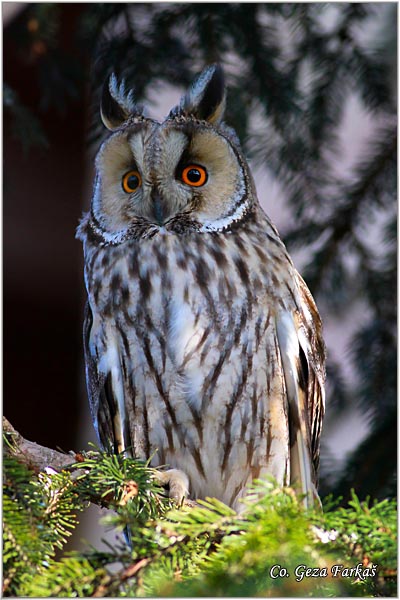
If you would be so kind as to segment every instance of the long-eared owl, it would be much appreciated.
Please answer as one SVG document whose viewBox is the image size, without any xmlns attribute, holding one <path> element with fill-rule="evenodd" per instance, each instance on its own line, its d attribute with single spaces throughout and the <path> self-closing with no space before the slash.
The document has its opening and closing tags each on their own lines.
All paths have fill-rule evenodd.
<svg viewBox="0 0 400 600">
<path fill-rule="evenodd" d="M 226 95 L 222 67 L 213 64 L 200 74 L 180 102 L 162 123 L 146 117 L 129 90 L 112 75 L 104 85 L 101 107 L 102 122 L 111 132 L 96 156 L 96 173 L 91 209 L 79 225 L 78 234 L 84 245 L 86 287 L 88 296 L 84 328 L 84 339 L 87 385 L 94 426 L 103 447 L 144 459 L 152 457 L 151 466 L 169 466 L 164 476 L 175 499 L 216 497 L 235 508 L 250 481 L 270 473 L 282 485 L 296 485 L 309 505 L 315 496 L 321 426 L 324 412 L 324 349 L 320 318 L 308 288 L 298 274 L 276 230 L 258 202 L 254 182 L 235 132 L 223 122 Z"/>
</svg>

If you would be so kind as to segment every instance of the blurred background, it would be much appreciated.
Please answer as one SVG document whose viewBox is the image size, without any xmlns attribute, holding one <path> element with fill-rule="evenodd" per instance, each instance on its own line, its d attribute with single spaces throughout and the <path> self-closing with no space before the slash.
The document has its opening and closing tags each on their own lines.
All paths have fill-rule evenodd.
<svg viewBox="0 0 400 600">
<path fill-rule="evenodd" d="M 4 414 L 24 437 L 46 446 L 68 450 L 86 449 L 89 440 L 95 441 L 86 399 L 81 334 L 84 300 L 82 247 L 74 237 L 81 213 L 89 208 L 94 155 L 103 135 L 99 117 L 99 95 L 104 79 L 112 70 L 128 81 L 139 101 L 146 102 L 151 115 L 162 120 L 203 65 L 219 60 L 224 65 L 228 88 L 227 122 L 236 129 L 252 166 L 261 203 L 278 228 L 296 264 L 315 297 L 324 322 L 328 354 L 327 406 L 321 457 L 321 493 L 348 496 L 351 487 L 361 496 L 384 497 L 396 494 L 397 426 L 396 400 L 397 130 L 397 3 L 122 3 L 3 3 L 3 138 Z"/>
</svg>

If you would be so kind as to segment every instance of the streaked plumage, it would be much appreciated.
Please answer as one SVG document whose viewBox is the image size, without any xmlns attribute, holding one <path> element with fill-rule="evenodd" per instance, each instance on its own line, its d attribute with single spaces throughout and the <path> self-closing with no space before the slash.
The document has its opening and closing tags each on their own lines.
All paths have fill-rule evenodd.
<svg viewBox="0 0 400 600">
<path fill-rule="evenodd" d="M 114 77 L 106 84 L 102 104 L 102 120 L 113 132 L 100 148 L 96 161 L 96 177 L 91 211 L 84 217 L 78 231 L 85 253 L 85 279 L 88 297 L 84 331 L 88 391 L 94 424 L 102 444 L 118 453 L 130 448 L 135 456 L 146 459 L 154 455 L 152 465 L 168 465 L 187 474 L 190 498 L 215 496 L 234 507 L 251 480 L 270 472 L 282 484 L 296 483 L 311 502 L 315 492 L 319 453 L 319 440 L 324 410 L 324 348 L 319 315 L 308 289 L 294 267 L 277 232 L 258 203 L 254 183 L 234 132 L 221 122 L 225 99 L 222 71 L 216 66 L 206 68 L 180 103 L 161 124 L 145 117 Z M 206 173 L 206 184 L 184 183 L 184 169 L 193 166 Z M 177 483 L 176 498 L 186 493 L 187 481 L 174 473 L 170 483 Z M 135 188 L 128 194 L 120 184 L 124 174 Z"/>
</svg>

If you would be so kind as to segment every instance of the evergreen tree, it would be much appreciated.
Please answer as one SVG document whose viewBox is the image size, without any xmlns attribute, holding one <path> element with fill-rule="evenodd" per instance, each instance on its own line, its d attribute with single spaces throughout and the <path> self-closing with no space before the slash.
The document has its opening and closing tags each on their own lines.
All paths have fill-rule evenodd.
<svg viewBox="0 0 400 600">
<path fill-rule="evenodd" d="M 184 88 L 205 63 L 220 61 L 226 71 L 229 99 L 226 121 L 234 127 L 253 161 L 269 170 L 285 194 L 294 219 L 281 234 L 290 251 L 300 249 L 307 258 L 303 274 L 324 316 L 339 323 L 353 306 L 365 311 L 366 318 L 353 336 L 348 354 L 340 364 L 328 358 L 327 419 L 344 414 L 357 404 L 368 419 L 369 433 L 340 469 L 329 456 L 322 457 L 321 491 L 350 499 L 352 487 L 363 501 L 368 495 L 381 500 L 395 495 L 396 485 L 396 197 L 397 133 L 396 108 L 396 3 L 235 3 L 87 4 L 82 7 L 76 41 L 86 61 L 60 54 L 57 35 L 60 13 L 58 4 L 31 4 L 9 29 L 23 51 L 36 57 L 42 108 L 87 100 L 79 95 L 78 80 L 90 80 L 93 123 L 88 136 L 93 143 L 100 138 L 98 109 L 101 86 L 107 74 L 114 71 L 135 88 L 137 100 L 145 101 L 149 91 L 163 81 Z M 149 510 L 147 492 L 139 495 L 145 511 L 121 510 L 117 520 L 135 523 L 140 541 L 137 557 L 120 548 L 118 556 L 124 567 L 116 579 L 104 571 L 112 557 L 94 553 L 54 561 L 51 551 L 65 535 L 56 523 L 53 538 L 41 511 L 52 485 L 39 477 L 32 483 L 16 463 L 6 463 L 10 473 L 4 507 L 10 521 L 6 528 L 7 594 L 53 592 L 45 595 L 83 595 L 100 591 L 129 593 L 234 593 L 226 573 L 230 573 L 241 594 L 278 593 L 293 595 L 288 581 L 276 580 L 279 590 L 263 588 L 263 563 L 274 561 L 281 543 L 288 539 L 288 549 L 281 561 L 300 556 L 284 512 L 293 520 L 293 531 L 302 532 L 303 550 L 311 538 L 309 522 L 288 493 L 275 494 L 266 485 L 261 515 L 250 499 L 248 517 L 242 519 L 214 501 L 182 517 Z M 392 515 L 387 500 L 370 507 L 353 498 L 351 506 L 311 518 L 319 527 L 343 529 L 331 551 L 341 560 L 350 555 L 350 523 L 357 523 L 360 547 L 371 558 L 367 532 L 383 529 L 393 539 Z M 4 92 L 5 118 L 26 147 L 46 144 L 46 136 L 40 125 L 40 111 L 30 113 L 7 82 Z M 343 125 L 349 100 L 369 117 L 370 130 L 356 156 L 343 166 Z M 75 501 L 68 475 L 58 475 L 55 484 L 70 516 Z M 388 539 L 379 533 L 376 538 L 383 544 L 370 550 L 394 569 Z M 39 523 L 43 534 L 24 547 L 15 536 L 29 526 L 36 531 Z M 122 575 L 132 562 L 137 566 L 142 559 L 148 577 Z M 333 593 L 356 593 L 343 578 Z M 344 361 L 350 361 L 355 377 L 349 382 L 344 375 Z M 270 532 L 284 526 L 287 538 L 276 537 L 268 544 Z M 379 593 L 376 582 L 374 588 L 359 584 L 360 593 Z M 253 556 L 240 549 L 242 540 L 254 548 Z M 148 521 L 161 518 L 157 526 L 149 529 Z M 78 572 L 83 588 L 74 588 Z M 100 480 L 110 467 L 103 464 Z M 22 577 L 21 565 L 30 563 Z M 68 515 L 65 528 L 74 523 Z M 167 584 L 169 578 L 183 583 Z M 77 497 L 85 498 L 81 486 Z M 62 510 L 56 518 L 63 522 Z"/>
</svg>

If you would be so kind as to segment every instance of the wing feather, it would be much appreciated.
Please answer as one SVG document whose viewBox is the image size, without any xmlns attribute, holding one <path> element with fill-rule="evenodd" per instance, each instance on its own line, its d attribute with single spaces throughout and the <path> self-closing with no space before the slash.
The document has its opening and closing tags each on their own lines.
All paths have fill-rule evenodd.
<svg viewBox="0 0 400 600">
<path fill-rule="evenodd" d="M 312 506 L 318 497 L 316 486 L 317 486 L 319 459 L 319 446 L 324 407 L 325 348 L 322 340 L 321 323 L 315 304 L 304 282 L 299 275 L 299 288 L 302 300 L 303 312 L 285 310 L 281 311 L 276 318 L 276 329 L 281 355 L 288 401 L 290 440 L 291 485 L 299 485 L 302 494 L 304 494 L 306 506 Z"/>
<path fill-rule="evenodd" d="M 318 476 L 319 459 L 320 449 L 320 439 L 322 428 L 322 424 L 325 413 L 325 380 L 326 374 L 325 369 L 326 349 L 322 334 L 322 322 L 313 298 L 306 284 L 299 274 L 297 274 L 298 284 L 302 300 L 302 304 L 303 310 L 300 316 L 301 321 L 299 324 L 299 338 L 301 346 L 306 355 L 309 368 L 307 399 L 307 406 L 310 425 L 311 423 L 311 449 L 316 475 Z"/>
<path fill-rule="evenodd" d="M 93 325 L 93 317 L 89 302 L 86 302 L 83 333 L 84 339 L 84 351 L 88 397 L 94 426 L 101 445 L 104 449 L 118 453 L 125 451 L 131 447 L 129 429 L 125 413 L 124 391 L 117 347 L 110 347 L 98 360 L 96 350 L 91 343 L 91 333 Z"/>
</svg>

